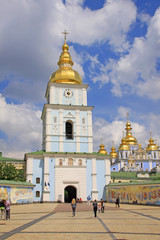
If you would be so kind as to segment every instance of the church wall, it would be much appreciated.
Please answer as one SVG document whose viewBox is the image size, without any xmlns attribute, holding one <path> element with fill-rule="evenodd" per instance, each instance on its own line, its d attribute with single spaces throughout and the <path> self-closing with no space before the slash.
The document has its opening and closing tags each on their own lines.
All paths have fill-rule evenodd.
<svg viewBox="0 0 160 240">
<path fill-rule="evenodd" d="M 80 145 L 80 152 L 88 152 L 88 142 L 81 142 Z"/>
<path fill-rule="evenodd" d="M 98 200 L 100 200 L 101 199 L 103 195 L 103 191 L 105 184 L 105 160 L 97 160 L 96 162 L 97 178 L 97 182 L 98 196 Z"/>
<path fill-rule="evenodd" d="M 92 175 L 91 177 L 92 171 L 92 160 L 91 159 L 87 159 L 86 162 L 87 167 L 86 171 L 87 185 L 87 196 L 90 195 L 91 195 L 92 185 Z"/>
<path fill-rule="evenodd" d="M 67 142 L 64 142 L 63 148 L 63 152 L 76 152 L 76 142 L 75 144 L 74 140 L 70 139 L 71 140 L 67 140 Z"/>
<path fill-rule="evenodd" d="M 65 187 L 70 186 L 72 186 L 76 188 L 77 192 L 77 197 L 86 200 L 86 167 L 78 167 L 78 168 L 73 166 L 71 167 L 67 167 L 55 166 L 55 201 L 59 200 L 57 199 L 64 201 L 64 191 Z"/>
<path fill-rule="evenodd" d="M 112 167 L 111 165 L 111 171 L 119 171 L 118 168 L 119 170 L 118 166 L 118 162 L 116 165 L 115 163 Z"/>
<path fill-rule="evenodd" d="M 42 192 L 44 183 L 43 180 L 43 175 L 44 163 L 43 159 L 33 159 L 33 178 L 32 182 L 35 186 L 33 192 L 33 201 L 42 201 Z M 36 197 L 36 191 L 39 191 L 40 192 L 40 196 L 38 197 Z M 36 178 L 40 178 L 40 183 L 36 183 Z"/>
<path fill-rule="evenodd" d="M 55 166 L 54 168 L 55 164 L 55 160 L 56 159 L 53 158 L 49 159 L 49 180 L 50 188 L 49 186 L 50 194 L 50 201 L 54 201 L 55 197 Z"/>
</svg>

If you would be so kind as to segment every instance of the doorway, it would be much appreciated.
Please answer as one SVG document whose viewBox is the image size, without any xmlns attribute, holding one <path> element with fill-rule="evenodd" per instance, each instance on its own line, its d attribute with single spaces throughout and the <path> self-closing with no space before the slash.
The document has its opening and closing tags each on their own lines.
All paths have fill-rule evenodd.
<svg viewBox="0 0 160 240">
<path fill-rule="evenodd" d="M 64 202 L 67 203 L 71 203 L 72 199 L 75 198 L 76 200 L 77 196 L 76 188 L 72 186 L 67 186 L 64 190 Z"/>
</svg>

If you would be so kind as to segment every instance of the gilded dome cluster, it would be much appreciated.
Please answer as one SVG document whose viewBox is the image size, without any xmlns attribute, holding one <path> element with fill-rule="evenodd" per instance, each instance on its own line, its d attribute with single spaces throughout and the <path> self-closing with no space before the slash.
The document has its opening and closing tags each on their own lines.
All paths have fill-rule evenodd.
<svg viewBox="0 0 160 240">
<path fill-rule="evenodd" d="M 78 72 L 72 69 L 73 64 L 74 64 L 71 57 L 69 51 L 68 53 L 69 47 L 66 42 L 66 39 L 65 42 L 62 47 L 62 52 L 59 58 L 59 60 L 57 64 L 59 65 L 59 69 L 52 74 L 49 80 L 50 80 L 50 82 L 75 84 L 82 84 L 82 81 L 81 77 Z"/>
<path fill-rule="evenodd" d="M 123 135 L 123 137 L 121 140 L 120 147 L 119 145 L 118 152 L 124 151 L 128 151 L 131 153 L 132 151 L 136 153 L 137 155 L 138 153 L 141 159 L 141 154 L 145 155 L 145 158 L 147 156 L 146 154 L 150 152 L 151 151 L 157 151 L 159 148 L 158 144 L 154 142 L 153 138 L 151 137 L 150 136 L 149 143 L 146 148 L 147 149 L 142 149 L 141 144 L 138 144 L 137 140 L 132 134 L 131 129 L 132 131 L 131 124 L 127 119 L 126 127 L 125 128 L 126 132 L 126 136 Z M 111 159 L 115 159 L 117 158 L 117 154 L 116 149 L 114 145 L 113 144 L 111 150 L 110 155 Z M 105 146 L 101 142 L 100 149 L 98 152 L 98 153 L 107 154 L 106 150 L 104 148 Z M 132 150 L 135 149 L 134 151 Z"/>
</svg>

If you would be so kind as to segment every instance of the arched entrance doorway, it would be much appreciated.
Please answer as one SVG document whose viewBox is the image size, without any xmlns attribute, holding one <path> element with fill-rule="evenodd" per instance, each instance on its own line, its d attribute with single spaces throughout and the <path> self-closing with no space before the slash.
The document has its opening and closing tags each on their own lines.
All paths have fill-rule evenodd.
<svg viewBox="0 0 160 240">
<path fill-rule="evenodd" d="M 74 197 L 76 200 L 77 196 L 77 192 L 75 187 L 71 186 L 67 186 L 64 190 L 64 202 L 69 203 L 71 202 Z"/>
</svg>

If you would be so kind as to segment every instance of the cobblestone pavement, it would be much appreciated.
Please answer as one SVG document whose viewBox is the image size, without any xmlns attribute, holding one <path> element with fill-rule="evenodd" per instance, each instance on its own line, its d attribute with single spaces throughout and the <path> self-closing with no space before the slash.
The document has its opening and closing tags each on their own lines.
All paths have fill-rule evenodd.
<svg viewBox="0 0 160 240">
<path fill-rule="evenodd" d="M 42 240 L 40 239 L 46 240 L 50 239 L 54 240 L 69 240 L 73 239 L 80 240 L 98 240 L 96 239 L 105 240 L 160 240 L 160 207 L 151 206 L 129 205 L 123 205 L 119 208 L 115 208 L 114 204 L 106 204 L 104 213 L 98 213 L 97 219 L 93 215 L 92 206 L 87 206 L 85 202 L 77 205 L 76 217 L 72 217 L 71 207 L 70 204 L 42 203 L 37 204 L 15 205 L 11 207 L 11 221 L 0 221 L 0 240 L 6 239 L 13 240 Z"/>
</svg>

